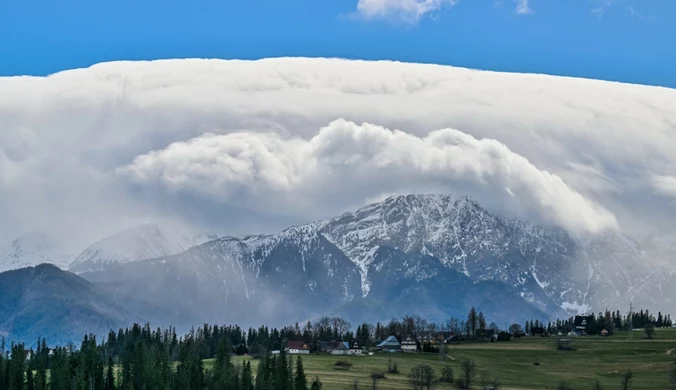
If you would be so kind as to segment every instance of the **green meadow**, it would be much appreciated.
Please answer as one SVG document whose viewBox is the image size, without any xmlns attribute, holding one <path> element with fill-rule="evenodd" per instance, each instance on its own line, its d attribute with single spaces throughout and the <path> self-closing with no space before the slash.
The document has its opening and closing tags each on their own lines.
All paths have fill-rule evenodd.
<svg viewBox="0 0 676 390">
<path fill-rule="evenodd" d="M 461 375 L 461 360 L 473 359 L 477 366 L 475 388 L 481 388 L 482 377 L 486 376 L 499 381 L 502 389 L 556 389 L 561 381 L 565 381 L 574 389 L 591 389 L 595 381 L 599 380 L 605 389 L 619 389 L 623 373 L 630 369 L 634 374 L 630 389 L 664 389 L 670 386 L 668 372 L 676 366 L 676 329 L 660 329 L 654 339 L 648 341 L 642 333 L 636 331 L 631 335 L 625 332 L 606 337 L 576 337 L 572 339 L 573 350 L 567 351 L 556 350 L 556 337 L 525 337 L 507 342 L 483 343 L 467 343 L 447 346 L 445 361 L 441 362 L 438 354 L 376 353 L 372 356 L 335 356 L 324 354 L 303 355 L 304 366 L 309 380 L 318 375 L 327 390 L 351 388 L 355 379 L 359 381 L 361 389 L 369 389 L 371 384 L 370 374 L 374 371 L 385 372 L 386 379 L 379 381 L 378 389 L 408 389 L 407 376 L 413 366 L 422 363 L 430 364 L 438 377 L 444 365 L 451 365 L 455 378 Z M 349 371 L 336 370 L 334 364 L 340 360 L 346 360 L 353 365 Z M 400 374 L 387 374 L 388 363 L 390 358 L 399 365 Z M 443 383 L 437 383 L 436 388 L 441 389 L 454 387 Z M 234 361 L 238 364 L 249 357 L 239 357 Z M 205 365 L 208 370 L 214 361 L 205 361 Z M 257 360 L 251 359 L 253 370 L 257 365 Z"/>
</svg>

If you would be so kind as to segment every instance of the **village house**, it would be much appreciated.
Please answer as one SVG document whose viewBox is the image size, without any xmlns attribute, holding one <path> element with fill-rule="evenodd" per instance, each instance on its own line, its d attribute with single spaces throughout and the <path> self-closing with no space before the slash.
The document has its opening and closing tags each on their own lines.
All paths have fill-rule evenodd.
<svg viewBox="0 0 676 390">
<path fill-rule="evenodd" d="M 350 349 L 349 347 L 349 343 L 347 342 L 333 342 L 336 344 L 332 346 L 330 346 L 330 353 L 333 355 L 346 355 L 348 354 Z"/>
<path fill-rule="evenodd" d="M 416 352 L 418 348 L 417 347 L 417 343 L 415 339 L 410 335 L 409 334 L 405 340 L 401 342 L 401 348 L 402 352 Z"/>
<path fill-rule="evenodd" d="M 377 345 L 377 350 L 383 352 L 400 352 L 402 348 L 401 349 L 401 345 L 395 336 L 390 336 Z"/>
<path fill-rule="evenodd" d="M 302 341 L 289 341 L 285 349 L 285 352 L 289 354 L 304 355 L 308 354 L 310 353 L 310 349 L 308 345 Z"/>
<path fill-rule="evenodd" d="M 363 349 L 359 347 L 358 343 L 354 342 L 352 346 L 349 350 L 349 354 L 354 355 L 360 355 L 363 353 Z"/>
<path fill-rule="evenodd" d="M 587 330 L 588 326 L 592 324 L 593 320 L 593 316 L 585 315 L 587 316 L 581 315 L 576 315 L 574 320 L 573 333 L 577 335 L 587 335 Z"/>
</svg>

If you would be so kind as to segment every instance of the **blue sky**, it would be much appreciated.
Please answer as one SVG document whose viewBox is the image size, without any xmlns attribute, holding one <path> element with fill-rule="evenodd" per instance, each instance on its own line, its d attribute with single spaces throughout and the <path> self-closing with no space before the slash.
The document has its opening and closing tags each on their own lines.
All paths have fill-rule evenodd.
<svg viewBox="0 0 676 390">
<path fill-rule="evenodd" d="M 414 3 L 421 0 L 353 0 L 192 0 L 188 1 L 154 0 L 0 0 L 0 75 L 43 75 L 66 69 L 85 67 L 102 61 L 196 57 L 252 59 L 282 56 L 315 56 L 394 60 L 436 63 L 492 70 L 546 73 L 676 87 L 676 0 L 454 0 L 423 0 L 445 4 L 417 18 L 401 12 L 357 13 L 357 5 Z M 517 3 L 527 3 L 530 13 L 517 13 Z"/>
</svg>

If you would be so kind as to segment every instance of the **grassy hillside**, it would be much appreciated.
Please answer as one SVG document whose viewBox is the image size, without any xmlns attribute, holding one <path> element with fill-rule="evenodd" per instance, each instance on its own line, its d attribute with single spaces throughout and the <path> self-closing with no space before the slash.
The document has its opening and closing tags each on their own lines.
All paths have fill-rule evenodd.
<svg viewBox="0 0 676 390">
<path fill-rule="evenodd" d="M 566 381 L 575 389 L 591 389 L 594 381 L 600 380 L 604 388 L 612 389 L 619 388 L 622 373 L 629 369 L 634 373 L 631 389 L 648 389 L 669 388 L 668 371 L 676 366 L 676 329 L 659 330 L 654 340 L 645 339 L 643 333 L 635 331 L 632 338 L 626 333 L 608 337 L 585 337 L 573 338 L 573 351 L 558 351 L 555 347 L 555 338 L 530 337 L 501 343 L 471 343 L 449 346 L 447 350 L 448 357 L 445 363 L 440 362 L 438 355 L 410 354 L 377 354 L 373 356 L 342 357 L 326 355 L 303 356 L 306 372 L 309 378 L 317 375 L 324 383 L 324 389 L 348 389 L 356 377 L 364 389 L 370 383 L 369 374 L 374 370 L 387 371 L 388 360 L 391 356 L 399 365 L 401 373 L 397 375 L 385 373 L 387 379 L 380 382 L 379 389 L 407 389 L 407 375 L 413 365 L 420 363 L 428 363 L 433 366 L 438 377 L 443 364 L 451 364 L 456 377 L 460 375 L 460 361 L 465 358 L 474 359 L 478 367 L 477 389 L 483 373 L 488 373 L 490 377 L 499 379 L 505 389 L 555 389 L 561 381 Z M 354 364 L 349 372 L 334 370 L 333 364 L 342 358 Z M 209 368 L 212 362 L 207 361 L 205 365 Z M 452 387 L 439 385 L 439 389 Z M 258 361 L 252 360 L 252 366 L 256 365 Z M 236 358 L 240 361 L 247 358 Z"/>
</svg>

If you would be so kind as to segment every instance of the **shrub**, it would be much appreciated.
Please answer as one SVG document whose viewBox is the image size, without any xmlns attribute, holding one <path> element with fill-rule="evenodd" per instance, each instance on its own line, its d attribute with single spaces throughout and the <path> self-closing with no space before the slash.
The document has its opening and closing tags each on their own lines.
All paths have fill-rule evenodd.
<svg viewBox="0 0 676 390">
<path fill-rule="evenodd" d="M 398 374 L 399 372 L 399 370 L 397 362 L 393 362 L 392 359 L 392 358 L 390 358 L 388 364 L 388 373 L 394 374 Z"/>
<path fill-rule="evenodd" d="M 335 363 L 334 366 L 342 367 L 346 367 L 348 368 L 352 367 L 352 364 L 347 361 L 343 360 L 342 360 Z"/>
<path fill-rule="evenodd" d="M 441 372 L 441 376 L 440 380 L 444 382 L 451 383 L 453 383 L 454 378 L 453 371 L 452 367 L 449 365 L 447 365 L 442 368 Z"/>
</svg>

